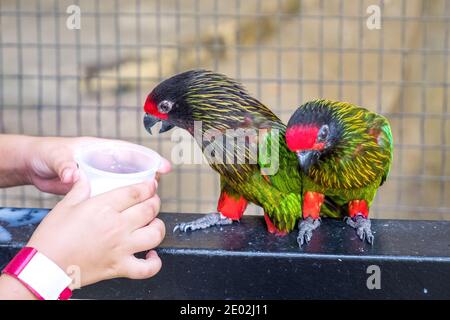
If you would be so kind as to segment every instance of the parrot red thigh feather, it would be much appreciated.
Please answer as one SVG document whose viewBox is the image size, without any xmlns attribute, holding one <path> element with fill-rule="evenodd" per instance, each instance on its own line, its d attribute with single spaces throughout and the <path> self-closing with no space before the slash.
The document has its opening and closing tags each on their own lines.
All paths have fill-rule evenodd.
<svg viewBox="0 0 450 320">
<path fill-rule="evenodd" d="M 368 218 L 369 211 L 367 202 L 364 200 L 353 200 L 349 202 L 348 206 L 349 216 L 352 218 L 359 214 L 363 216 L 364 218 Z"/>
<path fill-rule="evenodd" d="M 283 236 L 287 235 L 287 232 L 285 231 L 279 230 L 273 223 L 270 219 L 270 218 L 265 212 L 264 216 L 267 227 L 268 232 L 274 234 L 278 236 Z"/>
<path fill-rule="evenodd" d="M 230 195 L 223 191 L 220 196 L 218 203 L 217 210 L 219 212 L 226 217 L 235 220 L 239 220 L 242 216 L 246 208 L 248 203 L 246 199 L 241 196 L 238 198 Z"/>
<path fill-rule="evenodd" d="M 324 201 L 324 196 L 322 193 L 314 192 L 307 192 L 304 194 L 303 207 L 303 217 L 305 220 L 308 216 L 314 219 L 318 219 L 320 216 L 320 208 Z"/>
</svg>

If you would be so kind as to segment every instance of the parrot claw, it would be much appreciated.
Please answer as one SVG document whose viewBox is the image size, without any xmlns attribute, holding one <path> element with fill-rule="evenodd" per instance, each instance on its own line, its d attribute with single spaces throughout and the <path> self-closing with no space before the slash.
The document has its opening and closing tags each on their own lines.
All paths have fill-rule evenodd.
<svg viewBox="0 0 450 320">
<path fill-rule="evenodd" d="M 372 234 L 371 227 L 371 223 L 370 219 L 366 218 L 365 218 L 361 215 L 357 215 L 355 218 L 345 217 L 344 220 L 346 223 L 356 230 L 358 237 L 363 241 L 367 240 L 366 241 L 373 246 L 374 242 L 374 235 Z"/>
<path fill-rule="evenodd" d="M 310 217 L 307 217 L 307 218 L 299 222 L 299 226 L 298 224 L 299 230 L 297 240 L 300 248 L 304 245 L 302 244 L 308 244 L 312 237 L 312 233 L 316 228 L 320 226 L 321 221 L 319 217 L 319 219 L 314 219 Z"/>
<path fill-rule="evenodd" d="M 232 219 L 225 217 L 219 213 L 211 213 L 206 215 L 192 221 L 178 224 L 174 226 L 173 232 L 176 232 L 178 230 L 181 232 L 185 232 L 208 228 L 213 226 L 222 225 L 228 225 L 233 223 Z"/>
</svg>

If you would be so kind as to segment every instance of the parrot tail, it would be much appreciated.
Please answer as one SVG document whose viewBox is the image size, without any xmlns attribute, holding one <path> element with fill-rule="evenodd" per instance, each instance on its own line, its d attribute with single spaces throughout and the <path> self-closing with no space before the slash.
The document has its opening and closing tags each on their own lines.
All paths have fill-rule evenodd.
<svg viewBox="0 0 450 320">
<path fill-rule="evenodd" d="M 322 204 L 321 209 L 321 215 L 332 218 L 341 218 L 345 216 L 345 209 L 341 206 L 328 197 L 325 197 L 324 203 Z"/>
</svg>

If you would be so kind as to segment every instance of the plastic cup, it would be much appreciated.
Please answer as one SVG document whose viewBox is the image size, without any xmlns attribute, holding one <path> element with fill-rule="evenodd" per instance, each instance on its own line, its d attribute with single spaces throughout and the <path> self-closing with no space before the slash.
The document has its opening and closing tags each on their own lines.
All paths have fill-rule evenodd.
<svg viewBox="0 0 450 320">
<path fill-rule="evenodd" d="M 75 157 L 80 169 L 85 173 L 90 183 L 91 193 L 91 197 L 114 189 L 154 179 L 155 175 L 161 164 L 161 156 L 155 151 L 139 145 L 124 143 L 107 142 L 105 143 L 96 143 L 87 146 L 77 151 Z"/>
</svg>

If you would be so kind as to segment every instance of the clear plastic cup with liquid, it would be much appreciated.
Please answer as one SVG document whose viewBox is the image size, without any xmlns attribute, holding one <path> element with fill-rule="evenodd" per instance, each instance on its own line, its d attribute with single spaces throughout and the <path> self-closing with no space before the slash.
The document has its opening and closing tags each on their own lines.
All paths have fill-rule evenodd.
<svg viewBox="0 0 450 320">
<path fill-rule="evenodd" d="M 154 179 L 156 172 L 160 167 L 162 162 L 161 157 L 157 152 L 142 146 L 133 144 L 116 142 L 107 142 L 103 143 L 96 143 L 84 147 L 78 150 L 75 157 L 80 169 L 85 173 L 90 183 L 91 191 L 91 197 L 114 189 Z"/>
</svg>

